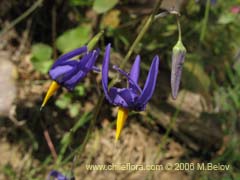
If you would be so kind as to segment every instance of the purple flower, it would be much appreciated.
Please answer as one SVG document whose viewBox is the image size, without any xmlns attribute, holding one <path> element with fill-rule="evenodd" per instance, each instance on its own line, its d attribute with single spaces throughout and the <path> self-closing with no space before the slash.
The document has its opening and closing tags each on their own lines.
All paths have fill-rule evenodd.
<svg viewBox="0 0 240 180">
<path fill-rule="evenodd" d="M 49 173 L 48 178 L 48 180 L 53 179 L 50 177 L 54 177 L 54 179 L 61 180 L 73 180 L 74 178 L 75 177 L 69 178 L 65 176 L 61 173 L 55 170 L 53 170 Z"/>
<path fill-rule="evenodd" d="M 137 56 L 133 65 L 131 69 L 130 74 L 125 72 L 119 68 L 115 66 L 113 68 L 126 77 L 128 81 L 129 87 L 127 88 L 120 88 L 112 87 L 108 90 L 108 75 L 110 56 L 110 52 L 111 46 L 109 43 L 106 48 L 105 56 L 103 61 L 102 70 L 102 84 L 103 88 L 106 98 L 111 104 L 122 107 L 128 109 L 137 111 L 141 111 L 144 110 L 147 103 L 149 101 L 153 94 L 155 88 L 157 76 L 158 75 L 159 57 L 155 56 L 151 65 L 143 90 L 139 87 L 138 82 L 140 70 L 140 57 L 139 55 Z"/>
<path fill-rule="evenodd" d="M 51 68 L 49 72 L 50 77 L 60 85 L 64 86 L 65 87 L 69 90 L 73 90 L 76 85 L 86 76 L 88 72 L 92 70 L 96 70 L 98 71 L 100 70 L 96 67 L 94 65 L 99 54 L 99 50 L 87 51 L 87 48 L 88 47 L 84 46 L 82 47 L 74 50 L 68 53 L 63 55 L 58 59 L 56 61 Z M 76 59 L 77 56 L 81 56 L 77 58 Z"/>
</svg>

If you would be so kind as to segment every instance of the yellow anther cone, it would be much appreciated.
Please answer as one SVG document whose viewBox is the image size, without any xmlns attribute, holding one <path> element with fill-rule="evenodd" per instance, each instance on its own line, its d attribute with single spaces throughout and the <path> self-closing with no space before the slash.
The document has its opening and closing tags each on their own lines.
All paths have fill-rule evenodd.
<svg viewBox="0 0 240 180">
<path fill-rule="evenodd" d="M 41 106 L 40 110 L 44 107 L 51 96 L 59 89 L 60 85 L 55 81 L 53 81 L 50 86 L 45 97 Z"/>
<path fill-rule="evenodd" d="M 128 116 L 128 110 L 122 107 L 119 107 L 118 111 L 117 120 L 116 134 L 115 138 L 116 142 L 119 138 L 124 125 Z"/>
</svg>

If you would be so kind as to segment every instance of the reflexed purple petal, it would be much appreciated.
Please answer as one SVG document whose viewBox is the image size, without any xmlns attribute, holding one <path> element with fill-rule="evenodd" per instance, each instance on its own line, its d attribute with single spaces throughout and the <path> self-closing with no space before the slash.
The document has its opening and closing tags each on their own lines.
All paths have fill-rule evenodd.
<svg viewBox="0 0 240 180">
<path fill-rule="evenodd" d="M 95 52 L 91 52 L 84 56 L 79 62 L 75 70 L 70 73 L 69 74 L 65 76 L 64 81 L 64 86 L 70 90 L 74 90 L 73 89 L 87 74 L 92 68 L 92 67 L 95 62 L 98 55 L 96 51 Z M 86 64 L 83 64 L 84 63 Z"/>
<path fill-rule="evenodd" d="M 144 104 L 145 104 L 149 101 L 153 94 L 155 87 L 158 73 L 159 61 L 159 57 L 157 56 L 155 56 L 152 63 L 148 74 L 147 79 L 145 83 L 144 88 L 141 95 L 139 97 L 137 101 L 137 103 Z"/>
<path fill-rule="evenodd" d="M 63 77 L 64 76 L 62 75 L 72 70 L 73 68 L 72 66 L 68 65 L 64 65 L 62 66 L 58 66 L 53 69 L 52 68 L 49 72 L 49 74 L 53 80 L 59 79 L 57 80 L 61 81 L 60 77 Z"/>
<path fill-rule="evenodd" d="M 111 44 L 109 43 L 106 48 L 106 49 L 103 61 L 102 68 L 102 84 L 105 96 L 106 96 L 107 100 L 111 103 L 112 103 L 112 100 L 110 96 L 109 97 L 108 88 L 108 76 L 109 66 L 110 56 Z"/>
<path fill-rule="evenodd" d="M 49 177 L 53 177 L 58 179 L 56 180 L 71 180 L 59 172 L 55 170 L 53 170 L 49 173 L 48 178 L 48 180 L 52 179 Z"/>
<path fill-rule="evenodd" d="M 92 68 L 96 61 L 99 55 L 100 51 L 99 49 L 95 50 L 94 50 L 92 54 L 92 58 L 91 56 L 90 58 L 86 64 L 85 67 L 90 69 L 91 68 Z"/>
<path fill-rule="evenodd" d="M 66 61 L 70 59 L 83 53 L 87 51 L 87 47 L 85 46 L 82 47 L 74 50 L 59 57 L 55 62 L 52 67 L 53 68 L 57 66 L 61 63 Z"/>
<path fill-rule="evenodd" d="M 130 80 L 129 83 L 129 87 L 135 90 L 136 94 L 139 91 L 141 94 L 142 92 L 142 91 L 140 87 L 138 86 L 138 91 L 136 90 L 136 86 L 138 83 L 139 76 L 140 72 L 140 56 L 139 54 L 136 58 L 134 63 L 131 69 L 130 73 L 130 77 L 133 81 L 134 82 L 133 84 Z M 140 89 L 140 92 L 139 90 Z"/>
<path fill-rule="evenodd" d="M 84 56 L 80 61 L 74 60 L 73 61 L 77 62 L 76 66 L 74 66 L 74 69 L 64 74 L 64 77 L 62 79 L 63 82 L 67 82 L 63 84 L 67 89 L 68 88 L 70 83 L 72 84 L 71 87 L 75 87 L 79 81 L 87 75 L 87 73 L 92 69 L 88 69 L 85 67 L 85 63 L 92 60 L 90 59 L 94 53 L 90 52 Z M 70 88 L 71 90 L 73 89 L 71 88 Z M 69 62 L 70 64 L 70 61 Z"/>
<path fill-rule="evenodd" d="M 176 100 L 177 96 L 179 89 L 180 81 L 181 79 L 182 69 L 185 58 L 186 51 L 179 51 L 175 53 L 173 53 L 172 58 L 172 63 L 171 78 L 171 82 L 172 96 L 174 100 L 175 98 Z"/>
<path fill-rule="evenodd" d="M 73 90 L 76 85 L 87 75 L 87 72 L 83 71 L 80 71 L 68 80 L 65 81 L 64 84 L 65 87 L 70 90 Z"/>
<path fill-rule="evenodd" d="M 140 56 L 138 55 L 135 60 L 134 64 L 132 66 L 130 73 L 130 78 L 136 83 L 138 83 L 139 76 L 140 72 Z"/>
</svg>

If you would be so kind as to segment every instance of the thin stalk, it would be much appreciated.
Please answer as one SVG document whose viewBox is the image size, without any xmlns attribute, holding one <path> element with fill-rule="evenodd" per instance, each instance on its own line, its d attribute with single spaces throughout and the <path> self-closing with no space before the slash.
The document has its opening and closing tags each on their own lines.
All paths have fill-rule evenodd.
<svg viewBox="0 0 240 180">
<path fill-rule="evenodd" d="M 16 25 L 26 18 L 28 16 L 36 9 L 42 4 L 43 0 L 39 0 L 37 1 L 28 9 L 20 16 L 10 23 L 10 25 L 8 26 L 0 32 L 0 36 L 4 35 L 5 33 L 11 29 Z"/>
<path fill-rule="evenodd" d="M 179 16 L 176 16 L 178 29 L 178 41 L 182 42 L 180 41 L 182 41 L 181 30 L 181 26 L 179 18 Z"/>
<path fill-rule="evenodd" d="M 147 31 L 154 20 L 155 19 L 155 15 L 160 7 L 160 6 L 162 2 L 162 0 L 159 0 L 156 5 L 152 13 L 148 18 L 145 23 L 142 29 L 129 49 L 129 50 L 121 63 L 120 66 L 121 69 L 125 67 L 126 64 L 133 52 L 136 47 L 142 39 L 146 32 Z"/>
<path fill-rule="evenodd" d="M 204 40 L 204 39 L 206 32 L 208 20 L 210 8 L 210 0 L 207 0 L 205 11 L 203 22 L 200 35 L 200 42 L 203 42 Z"/>
<path fill-rule="evenodd" d="M 91 133 L 93 129 L 99 113 L 104 99 L 104 95 L 102 94 L 101 94 L 99 99 L 97 103 L 97 105 L 94 111 L 95 112 L 93 117 L 91 121 L 90 122 L 90 127 L 89 127 L 85 138 L 84 139 L 83 144 L 76 149 L 67 157 L 65 159 L 62 164 L 63 164 L 67 163 L 70 159 L 74 157 L 76 153 L 81 154 L 85 148 L 86 145 L 90 137 Z"/>
</svg>

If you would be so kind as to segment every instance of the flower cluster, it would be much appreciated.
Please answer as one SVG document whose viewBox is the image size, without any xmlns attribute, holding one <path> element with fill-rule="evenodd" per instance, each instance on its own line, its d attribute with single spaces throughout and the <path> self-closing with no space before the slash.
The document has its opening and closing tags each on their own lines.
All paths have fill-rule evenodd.
<svg viewBox="0 0 240 180">
<path fill-rule="evenodd" d="M 122 88 L 113 87 L 109 87 L 108 80 L 109 65 L 110 59 L 111 44 L 107 44 L 102 65 L 102 85 L 105 96 L 109 103 L 118 107 L 116 138 L 118 141 L 122 129 L 127 118 L 129 110 L 140 111 L 144 111 L 155 90 L 159 66 L 159 59 L 158 54 L 154 57 L 143 88 L 141 88 L 138 82 L 140 73 L 140 61 L 141 63 L 140 55 L 137 55 L 129 73 L 128 73 L 116 66 L 112 67 L 127 79 L 127 86 Z M 43 101 L 41 108 L 45 106 L 50 97 L 62 86 L 72 91 L 77 85 L 87 74 L 93 70 L 99 72 L 100 70 L 95 64 L 98 58 L 100 50 L 98 49 L 93 49 L 101 34 L 94 37 L 92 41 L 90 41 L 88 45 L 74 50 L 59 57 L 52 66 L 49 72 L 49 76 L 53 80 Z M 172 91 L 172 95 L 174 99 L 177 97 L 180 81 L 182 64 L 183 64 L 186 50 L 182 43 L 180 38 L 178 42 L 173 49 L 171 83 Z"/>
</svg>

